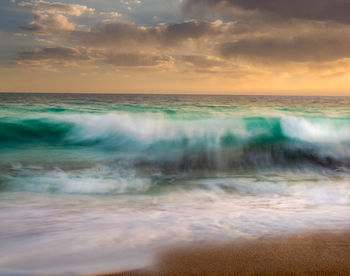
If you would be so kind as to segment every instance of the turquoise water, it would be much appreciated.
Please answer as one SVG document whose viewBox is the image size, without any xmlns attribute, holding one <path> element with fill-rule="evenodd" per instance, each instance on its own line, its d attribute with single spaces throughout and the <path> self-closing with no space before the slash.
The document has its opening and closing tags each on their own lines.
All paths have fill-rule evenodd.
<svg viewBox="0 0 350 276">
<path fill-rule="evenodd" d="M 349 226 L 350 180 L 350 97 L 203 96 L 179 95 L 101 95 L 73 94 L 24 94 L 0 94 L 0 222 L 5 226 L 0 229 L 0 274 L 18 274 L 48 273 L 59 274 L 136 268 L 150 262 L 154 252 L 173 243 L 192 241 L 252 238 L 267 234 L 315 229 L 337 229 Z"/>
</svg>

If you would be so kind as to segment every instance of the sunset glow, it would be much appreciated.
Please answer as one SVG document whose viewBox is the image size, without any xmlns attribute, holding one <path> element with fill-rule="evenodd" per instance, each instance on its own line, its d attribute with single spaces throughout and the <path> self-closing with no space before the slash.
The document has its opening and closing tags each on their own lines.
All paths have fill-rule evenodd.
<svg viewBox="0 0 350 276">
<path fill-rule="evenodd" d="M 350 2 L 338 0 L 281 1 L 199 0 L 139 0 L 121 1 L 105 0 L 101 1 L 83 0 L 70 1 L 26 0 L 4 0 L 0 8 L 0 91 L 59 92 L 158 93 L 270 94 L 295 95 L 349 95 L 350 75 L 350 21 L 347 12 Z"/>
</svg>

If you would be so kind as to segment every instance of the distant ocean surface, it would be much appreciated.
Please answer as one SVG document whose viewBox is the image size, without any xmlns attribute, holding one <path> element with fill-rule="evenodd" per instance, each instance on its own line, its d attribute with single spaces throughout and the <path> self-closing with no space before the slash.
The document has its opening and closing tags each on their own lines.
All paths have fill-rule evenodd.
<svg viewBox="0 0 350 276">
<path fill-rule="evenodd" d="M 99 272 L 132 269 L 149 264 L 157 250 L 184 242 L 220 241 L 250 239 L 266 235 L 323 229 L 342 229 L 350 226 L 350 97 L 215 96 L 169 95 L 21 94 L 0 94 L 0 275 L 30 275 Z"/>
</svg>

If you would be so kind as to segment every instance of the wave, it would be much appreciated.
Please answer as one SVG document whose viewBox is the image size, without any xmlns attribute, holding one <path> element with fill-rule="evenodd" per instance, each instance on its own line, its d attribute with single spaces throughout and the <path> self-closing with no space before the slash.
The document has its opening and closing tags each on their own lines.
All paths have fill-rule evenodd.
<svg viewBox="0 0 350 276">
<path fill-rule="evenodd" d="M 90 149 L 113 155 L 117 158 L 132 160 L 133 164 L 138 167 L 150 168 L 154 167 L 167 171 L 179 170 L 264 168 L 270 166 L 293 167 L 309 165 L 334 169 L 350 169 L 350 119 L 343 118 L 276 116 L 256 117 L 238 116 L 234 117 L 214 116 L 203 118 L 179 116 L 180 115 L 165 116 L 150 114 L 105 114 L 101 115 L 79 114 L 71 115 L 36 117 L 23 119 L 18 117 L 5 117 L 0 119 L 0 149 L 4 150 L 16 147 L 24 149 L 36 146 Z"/>
<path fill-rule="evenodd" d="M 333 174 L 320 174 L 316 172 L 304 172 L 298 171 L 290 172 L 266 171 L 262 173 L 203 175 L 196 177 L 185 175 L 170 176 L 150 175 L 141 175 L 133 168 L 120 164 L 97 165 L 93 167 L 75 170 L 64 170 L 56 167 L 50 170 L 40 167 L 29 167 L 18 164 L 13 166 L 10 174 L 0 174 L 0 192 L 30 192 L 39 193 L 101 195 L 142 195 L 163 196 L 167 194 L 188 196 L 192 197 L 203 196 L 210 200 L 221 200 L 220 195 L 227 194 L 262 196 L 295 196 L 301 199 L 306 199 L 316 204 L 349 204 L 350 198 L 349 179 L 350 175 L 341 173 Z M 172 200 L 170 195 L 167 200 Z"/>
<path fill-rule="evenodd" d="M 40 167 L 29 167 L 18 164 L 12 166 L 11 174 L 3 174 L 0 178 L 0 191 L 22 191 L 35 192 L 39 193 L 43 192 L 67 194 L 116 194 L 139 193 L 145 193 L 151 190 L 152 186 L 151 178 L 145 177 L 138 177 L 131 167 L 127 169 L 114 166 L 98 166 L 77 170 L 64 170 L 57 167 L 51 169 L 47 169 Z"/>
</svg>

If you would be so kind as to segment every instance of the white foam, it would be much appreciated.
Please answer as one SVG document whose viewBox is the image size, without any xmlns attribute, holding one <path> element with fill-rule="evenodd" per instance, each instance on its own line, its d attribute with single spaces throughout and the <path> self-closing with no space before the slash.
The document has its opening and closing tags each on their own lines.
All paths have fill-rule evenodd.
<svg viewBox="0 0 350 276">
<path fill-rule="evenodd" d="M 349 182 L 340 185 L 336 182 L 318 186 L 308 192 L 306 188 L 308 184 L 296 183 L 296 189 L 288 188 L 282 193 L 269 186 L 260 194 L 262 187 L 256 187 L 267 183 L 257 182 L 240 194 L 234 193 L 219 193 L 204 189 L 179 190 L 157 196 L 143 195 L 98 197 L 94 196 L 70 195 L 30 194 L 26 193 L 0 194 L 0 220 L 6 223 L 6 227 L 0 227 L 0 273 L 31 275 L 96 273 L 112 271 L 135 269 L 152 263 L 152 256 L 165 246 L 178 245 L 183 242 L 197 242 L 215 240 L 222 241 L 240 239 L 249 239 L 269 234 L 324 229 L 341 229 L 350 227 L 349 206 L 330 197 L 323 201 L 315 202 L 317 187 L 322 191 L 346 191 L 341 188 L 345 184 L 349 196 Z M 239 185 L 230 183 L 237 188 L 248 185 L 242 181 Z"/>
<path fill-rule="evenodd" d="M 151 183 L 150 179 L 137 177 L 132 169 L 127 169 L 127 173 L 120 169 L 113 167 L 99 166 L 82 170 L 68 171 L 64 171 L 58 168 L 51 170 L 33 170 L 27 167 L 17 166 L 17 176 L 8 182 L 13 188 L 13 190 L 47 193 L 53 192 L 67 194 L 112 194 L 135 193 L 145 193 L 150 187 Z"/>
<path fill-rule="evenodd" d="M 281 122 L 283 133 L 288 136 L 296 139 L 313 143 L 329 143 L 334 144 L 346 142 L 350 142 L 350 124 L 348 120 L 334 119 L 308 119 L 296 117 L 286 116 L 281 116 Z"/>
<path fill-rule="evenodd" d="M 244 137 L 247 133 L 243 120 L 239 118 L 224 118 L 192 119 L 179 118 L 173 119 L 160 114 L 156 115 L 147 114 L 141 115 L 117 114 L 109 113 L 111 114 L 95 115 L 88 114 L 80 115 L 73 115 L 63 116 L 56 119 L 75 123 L 78 127 L 74 133 L 71 133 L 70 139 L 75 140 L 93 140 L 113 136 L 124 135 L 132 139 L 146 143 L 150 143 L 159 140 L 173 140 L 185 138 L 205 138 L 217 143 L 219 137 L 229 130 L 235 134 L 233 135 Z"/>
</svg>

